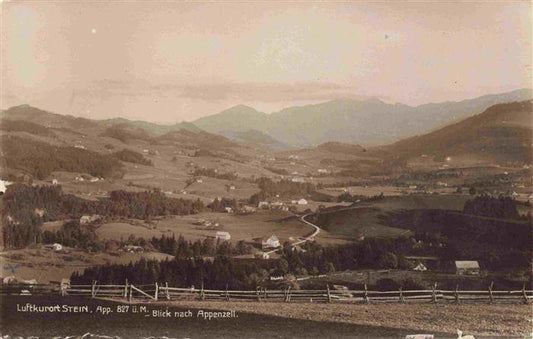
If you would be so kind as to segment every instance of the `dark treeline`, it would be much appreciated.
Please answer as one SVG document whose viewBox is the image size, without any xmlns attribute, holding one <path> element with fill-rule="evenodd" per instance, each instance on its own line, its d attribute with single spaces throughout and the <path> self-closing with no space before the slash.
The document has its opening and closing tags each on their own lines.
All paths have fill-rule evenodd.
<svg viewBox="0 0 533 339">
<path fill-rule="evenodd" d="M 203 240 L 189 241 L 185 240 L 181 235 L 176 239 L 175 235 L 168 237 L 163 235 L 159 238 L 153 237 L 150 242 L 153 248 L 163 253 L 169 254 L 181 259 L 203 256 L 238 255 L 248 254 L 252 252 L 252 247 L 241 240 L 234 246 L 231 242 L 216 240 L 212 237 L 208 237 Z"/>
<path fill-rule="evenodd" d="M 63 171 L 89 173 L 94 176 L 101 177 L 108 177 L 116 175 L 121 175 L 122 166 L 118 160 L 108 155 L 103 155 L 87 150 L 74 147 L 67 147 L 55 146 L 42 142 L 35 141 L 13 136 L 2 136 L 2 149 L 4 153 L 3 162 L 5 167 L 19 169 L 27 172 L 39 179 L 43 179 L 49 175 L 54 171 Z"/>
<path fill-rule="evenodd" d="M 9 186 L 3 198 L 2 218 L 4 223 L 4 230 L 3 234 L 5 247 L 23 247 L 40 241 L 41 237 L 40 227 L 44 221 L 50 221 L 66 219 L 78 219 L 83 215 L 97 214 L 105 217 L 122 218 L 149 219 L 155 216 L 196 214 L 204 210 L 206 206 L 199 200 L 194 201 L 182 199 L 169 198 L 159 191 L 134 192 L 118 191 L 112 191 L 109 198 L 102 198 L 96 201 L 90 201 L 68 194 L 63 194 L 60 186 L 39 186 L 33 187 L 20 184 L 14 184 Z"/>
<path fill-rule="evenodd" d="M 99 240 L 95 232 L 90 226 L 82 227 L 77 219 L 65 222 L 62 226 L 61 229 L 55 232 L 49 231 L 44 231 L 41 236 L 42 243 L 47 244 L 59 243 L 65 246 L 76 248 L 81 248 L 90 251 L 97 251 L 105 249 L 105 244 Z"/>
<path fill-rule="evenodd" d="M 488 217 L 503 219 L 510 219 L 519 220 L 521 219 L 517 209 L 515 200 L 509 197 L 494 198 L 487 195 L 482 195 L 466 202 L 464 208 L 464 213 Z"/>
<path fill-rule="evenodd" d="M 221 198 L 221 199 L 216 198 L 213 202 L 207 205 L 208 209 L 214 212 L 226 212 L 225 208 L 228 207 L 233 208 L 231 209 L 236 210 L 239 204 L 238 203 L 236 199 L 225 198 Z"/>
<path fill-rule="evenodd" d="M 87 268 L 81 275 L 74 271 L 71 277 L 72 284 L 87 284 L 97 281 L 102 284 L 123 284 L 126 278 L 132 284 L 152 284 L 156 282 L 166 282 L 171 286 L 178 286 L 185 287 L 194 286 L 198 288 L 203 284 L 205 288 L 216 289 L 251 289 L 262 285 L 266 282 L 274 264 L 266 261 L 260 263 L 237 264 L 228 256 L 217 256 L 213 261 L 200 258 L 180 259 L 157 261 L 142 259 L 134 264 L 122 265 L 110 265 Z"/>
<path fill-rule="evenodd" d="M 147 159 L 141 154 L 137 152 L 128 149 L 124 149 L 116 152 L 110 155 L 122 161 L 133 163 L 135 163 L 148 166 L 153 166 L 153 164 L 151 160 Z"/>
<path fill-rule="evenodd" d="M 124 283 L 125 278 L 135 284 L 142 284 L 158 282 L 167 282 L 173 286 L 200 286 L 203 281 L 205 288 L 225 288 L 227 284 L 230 289 L 244 288 L 249 289 L 267 285 L 270 276 L 300 275 L 310 274 L 315 275 L 342 270 L 365 268 L 388 268 L 407 267 L 408 263 L 403 258 L 403 253 L 408 253 L 412 244 L 408 238 L 394 239 L 371 239 L 358 243 L 354 243 L 340 246 L 324 247 L 314 243 L 306 243 L 303 247 L 306 252 L 294 250 L 288 243 L 283 247 L 281 259 L 276 261 L 268 260 L 236 261 L 222 252 L 216 256 L 213 262 L 197 257 L 193 258 L 190 256 L 193 252 L 190 247 L 188 253 L 177 248 L 170 251 L 179 254 L 175 259 L 159 262 L 142 260 L 134 264 L 124 265 L 112 265 L 88 268 L 80 275 L 74 273 L 71 278 L 74 283 L 89 283 L 95 279 L 100 283 Z M 198 247 L 206 245 L 197 241 Z M 169 241 L 168 237 L 162 241 Z"/>
<path fill-rule="evenodd" d="M 458 212 L 442 210 L 412 210 L 391 214 L 383 218 L 383 223 L 388 225 L 412 230 L 415 234 L 415 238 L 421 242 L 416 245 L 417 251 L 420 255 L 433 255 L 438 256 L 443 260 L 478 260 L 483 269 L 500 269 L 527 268 L 531 263 L 531 256 L 532 242 L 531 223 L 523 221 L 501 220 L 476 216 Z"/>
<path fill-rule="evenodd" d="M 376 201 L 384 199 L 384 194 L 382 193 L 378 195 L 371 196 L 359 195 L 352 195 L 348 192 L 344 192 L 337 197 L 337 202 L 348 202 L 369 201 Z"/>
<path fill-rule="evenodd" d="M 303 197 L 314 192 L 316 187 L 310 183 L 305 183 L 293 182 L 290 180 L 286 180 L 274 181 L 269 178 L 262 177 L 256 180 L 260 190 L 260 192 L 255 194 L 250 197 L 250 203 L 256 205 L 260 201 L 276 196 L 283 197 Z"/>
<path fill-rule="evenodd" d="M 267 167 L 263 167 L 267 170 L 276 174 L 281 175 L 289 175 L 289 172 L 285 169 L 281 168 Z"/>
<path fill-rule="evenodd" d="M 202 176 L 215 178 L 225 180 L 234 180 L 238 177 L 235 173 L 225 172 L 227 173 L 218 172 L 218 170 L 210 168 L 195 168 L 195 169 L 192 174 L 192 175 L 197 176 Z"/>
</svg>

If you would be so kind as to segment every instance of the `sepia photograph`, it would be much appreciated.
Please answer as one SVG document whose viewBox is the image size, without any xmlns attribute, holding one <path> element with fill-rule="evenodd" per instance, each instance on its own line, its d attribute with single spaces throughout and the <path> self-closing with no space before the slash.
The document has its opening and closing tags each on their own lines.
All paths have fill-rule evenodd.
<svg viewBox="0 0 533 339">
<path fill-rule="evenodd" d="M 533 0 L 470 1 L 434 0 L 369 1 L 164 0 L 0 0 L 0 339 L 75 339 L 322 338 L 446 339 L 533 338 L 533 45 Z"/>
</svg>

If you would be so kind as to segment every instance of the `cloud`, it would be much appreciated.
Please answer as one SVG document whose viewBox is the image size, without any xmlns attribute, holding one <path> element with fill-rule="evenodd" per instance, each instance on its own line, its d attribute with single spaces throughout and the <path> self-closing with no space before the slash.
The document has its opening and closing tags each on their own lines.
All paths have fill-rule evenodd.
<svg viewBox="0 0 533 339">
<path fill-rule="evenodd" d="M 158 84 L 149 84 L 145 82 L 135 81 L 131 82 L 116 80 L 105 80 L 94 82 L 86 88 L 75 90 L 72 95 L 91 96 L 97 98 L 105 98 L 111 96 L 159 96 L 163 98 L 170 96 L 189 100 L 211 102 L 225 101 L 246 102 L 280 102 L 303 101 L 324 101 L 344 97 L 359 99 L 367 98 L 369 96 L 361 96 L 357 88 L 340 84 L 321 82 L 270 83 L 230 83 L 224 84 L 218 83 Z"/>
</svg>

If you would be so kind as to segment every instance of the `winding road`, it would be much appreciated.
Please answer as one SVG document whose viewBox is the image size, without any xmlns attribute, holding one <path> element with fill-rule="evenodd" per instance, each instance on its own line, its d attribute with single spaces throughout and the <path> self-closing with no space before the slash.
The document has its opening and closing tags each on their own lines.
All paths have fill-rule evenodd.
<svg viewBox="0 0 533 339">
<path fill-rule="evenodd" d="M 306 224 L 313 227 L 315 230 L 312 234 L 308 236 L 303 239 L 293 243 L 290 245 L 293 247 L 311 240 L 317 235 L 319 234 L 321 230 L 319 227 L 312 223 L 304 219 L 309 216 L 315 214 L 313 213 L 309 213 L 300 217 L 300 221 L 301 221 Z M 268 254 L 274 253 L 282 249 L 284 247 L 280 247 L 273 250 L 264 253 Z"/>
</svg>

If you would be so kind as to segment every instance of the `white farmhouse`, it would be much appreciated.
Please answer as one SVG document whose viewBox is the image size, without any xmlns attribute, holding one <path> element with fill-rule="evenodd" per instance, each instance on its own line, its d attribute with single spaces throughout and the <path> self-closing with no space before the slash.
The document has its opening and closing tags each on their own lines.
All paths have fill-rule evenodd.
<svg viewBox="0 0 533 339">
<path fill-rule="evenodd" d="M 229 232 L 221 231 L 217 231 L 216 233 L 216 237 L 217 241 L 219 239 L 223 241 L 229 241 L 231 238 L 231 236 Z"/>
<path fill-rule="evenodd" d="M 269 204 L 267 201 L 260 201 L 258 204 L 258 208 L 268 208 Z"/>
<path fill-rule="evenodd" d="M 309 202 L 305 199 L 303 198 L 297 201 L 298 205 L 307 205 L 308 203 Z"/>
<path fill-rule="evenodd" d="M 5 181 L 0 179 L 0 194 L 6 193 L 5 192 L 7 188 L 7 186 L 11 185 L 12 183 L 8 181 Z"/>
<path fill-rule="evenodd" d="M 277 236 L 275 235 L 270 236 L 267 240 L 262 242 L 262 247 L 267 248 L 276 248 L 280 246 L 280 242 Z"/>
</svg>

